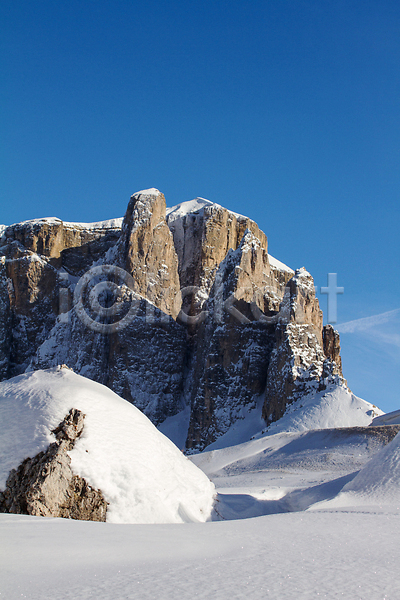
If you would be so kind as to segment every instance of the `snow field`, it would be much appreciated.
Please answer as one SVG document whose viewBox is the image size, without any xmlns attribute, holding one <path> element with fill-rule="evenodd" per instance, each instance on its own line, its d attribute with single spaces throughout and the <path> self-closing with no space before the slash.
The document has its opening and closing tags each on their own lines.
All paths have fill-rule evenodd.
<svg viewBox="0 0 400 600">
<path fill-rule="evenodd" d="M 86 412 L 84 435 L 71 453 L 73 467 L 93 485 L 104 486 L 120 512 L 112 513 L 116 522 L 130 508 L 124 504 L 131 486 L 139 485 L 139 505 L 155 503 L 154 507 L 142 509 L 147 518 L 158 518 L 160 514 L 177 517 L 177 521 L 194 520 L 203 505 L 210 509 L 210 491 L 214 489 L 197 465 L 213 480 L 218 492 L 214 522 L 177 524 L 127 524 L 97 523 L 0 514 L 0 599 L 47 600 L 52 597 L 61 600 L 243 600 L 313 600 L 318 598 L 356 600 L 397 600 L 400 596 L 400 577 L 398 573 L 398 541 L 400 533 L 400 433 L 385 448 L 378 428 L 353 427 L 371 422 L 373 410 L 348 392 L 330 390 L 327 397 L 314 397 L 315 406 L 306 402 L 288 411 L 284 417 L 291 431 L 270 430 L 250 441 L 197 454 L 188 460 L 148 422 L 142 414 L 106 388 L 62 368 L 27 374 L 0 384 L 0 418 L 7 426 L 2 428 L 2 461 L 15 461 L 15 453 L 35 453 L 52 441 L 51 428 L 55 427 L 72 406 Z M 258 422 L 253 413 L 243 420 L 243 428 L 231 431 L 229 441 L 241 440 Z M 153 485 L 156 477 L 171 483 L 159 498 Z M 306 429 L 314 424 L 321 427 L 327 423 L 351 423 L 348 428 Z"/>
<path fill-rule="evenodd" d="M 226 600 L 250 598 L 254 600 L 312 600 L 322 598 L 333 600 L 397 600 L 400 596 L 400 578 L 398 572 L 398 541 L 400 533 L 400 518 L 391 514 L 323 513 L 307 512 L 275 515 L 239 521 L 200 524 L 172 525 L 118 525 L 7 515 L 0 515 L 0 533 L 2 542 L 0 598 L 36 600 L 90 600 Z"/>
</svg>

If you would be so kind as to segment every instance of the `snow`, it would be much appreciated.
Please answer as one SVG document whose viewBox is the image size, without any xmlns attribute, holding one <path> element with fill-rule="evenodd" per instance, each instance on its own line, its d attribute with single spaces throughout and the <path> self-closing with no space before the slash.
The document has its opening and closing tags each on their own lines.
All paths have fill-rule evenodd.
<svg viewBox="0 0 400 600">
<path fill-rule="evenodd" d="M 190 407 L 186 406 L 184 409 L 175 415 L 171 416 L 166 419 L 158 426 L 158 430 L 171 440 L 177 447 L 181 449 L 185 448 L 190 418 Z"/>
<path fill-rule="evenodd" d="M 383 414 L 381 410 L 374 405 L 355 396 L 345 385 L 331 385 L 326 390 L 318 392 L 311 392 L 289 406 L 282 418 L 268 427 L 268 433 L 276 433 L 286 431 L 303 431 L 313 429 L 320 429 L 336 427 L 366 426 L 370 424 L 375 416 Z"/>
<path fill-rule="evenodd" d="M 350 482 L 345 485 L 342 490 L 336 497 L 329 501 L 323 502 L 316 506 L 317 509 L 346 508 L 350 506 L 377 506 L 388 505 L 394 507 L 400 512 L 400 434 L 397 434 L 395 438 L 369 461 Z"/>
<path fill-rule="evenodd" d="M 372 422 L 372 425 L 376 426 L 385 425 L 391 425 L 400 424 L 400 410 L 396 410 L 389 413 L 383 414 L 374 418 Z"/>
<path fill-rule="evenodd" d="M 265 427 L 265 421 L 261 418 L 262 410 L 262 406 L 264 402 L 264 396 L 256 400 L 256 407 L 249 407 L 243 406 L 240 410 L 238 418 L 230 427 L 227 432 L 220 437 L 206 448 L 207 451 L 234 446 L 248 441 Z"/>
<path fill-rule="evenodd" d="M 148 196 L 156 196 L 161 195 L 161 193 L 158 189 L 154 188 L 149 188 L 134 193 L 133 196 L 145 195 Z"/>
<path fill-rule="evenodd" d="M 210 600 L 241 600 L 246 597 L 258 600 L 309 600 L 317 598 L 356 600 L 395 600 L 400 597 L 400 577 L 398 573 L 398 541 L 400 533 L 400 518 L 396 503 L 368 509 L 354 505 L 345 511 L 334 507 L 312 510 L 315 502 L 334 497 L 355 476 L 355 472 L 379 456 L 380 445 L 349 430 L 331 430 L 273 435 L 238 446 L 199 455 L 193 458 L 215 481 L 219 493 L 218 504 L 226 519 L 206 523 L 129 525 L 120 525 L 40 518 L 17 515 L 0 515 L 1 559 L 0 598 L 39 600 L 54 598 L 61 600 L 177 600 Z"/>
<path fill-rule="evenodd" d="M 166 209 L 166 214 L 168 221 L 172 222 L 185 216 L 189 214 L 201 214 L 205 207 L 209 207 L 224 208 L 220 205 L 200 197 L 198 197 L 190 201 L 186 201 L 172 207 Z M 224 209 L 234 216 L 238 219 L 247 218 L 242 215 L 232 211 L 228 209 Z"/>
<path fill-rule="evenodd" d="M 64 227 L 76 229 L 78 228 L 87 229 L 122 229 L 123 217 L 115 218 L 92 223 L 76 222 L 63 222 Z"/>
<path fill-rule="evenodd" d="M 220 449 L 248 442 L 252 438 L 258 438 L 284 432 L 303 432 L 311 430 L 326 429 L 342 427 L 367 426 L 371 424 L 380 424 L 374 420 L 374 416 L 383 414 L 379 408 L 355 396 L 346 386 L 331 384 L 326 390 L 318 392 L 311 390 L 308 394 L 304 394 L 301 399 L 288 406 L 282 418 L 267 427 L 261 415 L 264 398 L 256 399 L 256 408 L 243 407 L 237 421 L 231 426 L 227 432 L 206 448 L 207 451 Z M 177 417 L 170 417 L 169 429 L 161 430 L 169 437 L 173 422 Z M 179 427 L 178 422 L 175 427 Z"/>
<path fill-rule="evenodd" d="M 214 203 L 206 199 L 198 197 L 198 198 L 188 201 L 183 202 L 175 206 L 166 209 L 166 214 L 172 221 L 176 219 L 193 213 L 197 213 L 203 209 L 207 206 L 214 206 Z"/>
<path fill-rule="evenodd" d="M 273 269 L 278 269 L 276 270 L 284 271 L 289 273 L 294 274 L 294 270 L 293 270 L 289 267 L 280 261 L 269 254 L 268 256 L 270 265 Z"/>
<path fill-rule="evenodd" d="M 97 222 L 88 223 L 82 222 L 67 222 L 55 217 L 46 217 L 42 218 L 32 219 L 17 223 L 15 223 L 8 227 L 42 225 L 46 224 L 48 225 L 63 224 L 65 228 L 84 229 L 88 230 L 93 229 L 121 229 L 123 220 L 123 217 L 110 219 Z M 0 226 L 0 236 L 4 233 L 8 226 Z"/>
<path fill-rule="evenodd" d="M 19 465 L 24 458 L 36 455 L 55 439 L 51 432 L 61 421 L 71 408 L 77 408 L 86 414 L 84 432 L 70 453 L 72 470 L 75 474 L 85 478 L 91 486 L 101 489 L 109 505 L 107 512 L 107 521 L 117 523 L 180 523 L 188 521 L 205 521 L 210 515 L 213 500 L 214 488 L 205 475 L 190 462 L 171 441 L 161 434 L 139 410 L 104 386 L 76 374 L 66 368 L 54 368 L 49 370 L 31 372 L 0 383 L 0 421 L 2 425 L 0 436 L 0 490 L 4 488 L 9 471 Z"/>
<path fill-rule="evenodd" d="M 122 526 L 34 518 L 0 514 L 0 522 L 3 553 L 2 560 L 1 598 L 9 600 L 47 600 L 54 597 L 60 600 L 174 600 L 241 600 L 248 597 L 254 600 L 310 600 L 317 598 L 356 600 L 396 600 L 400 595 L 400 580 L 398 572 L 398 540 L 400 532 L 400 520 L 390 515 L 306 513 L 295 513 L 200 525 L 138 526 L 130 525 Z"/>
</svg>

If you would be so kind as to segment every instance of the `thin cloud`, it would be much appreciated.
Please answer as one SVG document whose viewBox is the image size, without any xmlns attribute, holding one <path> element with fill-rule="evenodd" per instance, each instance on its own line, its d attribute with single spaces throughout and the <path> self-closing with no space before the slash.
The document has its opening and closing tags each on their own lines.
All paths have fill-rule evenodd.
<svg viewBox="0 0 400 600">
<path fill-rule="evenodd" d="M 391 321 L 393 317 L 395 317 L 400 314 L 400 308 L 397 309 L 368 317 L 346 322 L 341 324 L 335 325 L 335 328 L 341 333 L 351 333 L 364 331 L 369 329 L 377 325 L 380 325 Z"/>
</svg>

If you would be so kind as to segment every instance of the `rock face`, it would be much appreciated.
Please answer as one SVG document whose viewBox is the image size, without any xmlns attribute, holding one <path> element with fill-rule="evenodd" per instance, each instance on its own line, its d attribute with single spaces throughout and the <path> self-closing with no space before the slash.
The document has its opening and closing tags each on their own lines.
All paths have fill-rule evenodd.
<svg viewBox="0 0 400 600">
<path fill-rule="evenodd" d="M 63 223 L 56 219 L 46 219 L 14 225 L 5 229 L 0 242 L 0 308 L 1 312 L 0 375 L 4 380 L 28 369 L 48 368 L 64 362 L 78 373 L 106 385 L 139 408 L 157 425 L 189 406 L 190 412 L 186 449 L 200 450 L 224 433 L 245 411 L 262 405 L 262 414 L 267 424 L 281 417 L 287 405 L 312 390 L 321 389 L 330 382 L 345 386 L 341 368 L 339 336 L 331 326 L 324 327 L 311 275 L 303 268 L 295 272 L 268 255 L 267 237 L 253 221 L 201 198 L 166 209 L 164 196 L 156 189 L 135 193 L 131 198 L 124 219 L 90 225 Z"/>
<path fill-rule="evenodd" d="M 152 189 L 142 193 L 134 194 L 130 200 L 122 227 L 121 239 L 118 244 L 118 253 L 122 260 L 120 265 L 134 278 L 136 291 L 165 313 L 175 318 L 181 309 L 181 300 L 178 270 L 178 262 L 172 235 L 166 222 L 166 206 L 164 196 L 158 190 Z"/>
<path fill-rule="evenodd" d="M 79 410 L 71 409 L 69 413 L 53 432 L 56 436 L 56 441 L 49 446 L 47 450 L 38 454 L 32 458 L 26 458 L 18 468 L 11 471 L 6 483 L 6 489 L 0 493 L 0 512 L 52 517 L 61 517 L 79 520 L 106 521 L 107 504 L 100 490 L 93 489 L 84 479 L 73 474 L 70 466 L 71 460 L 67 453 L 72 449 L 83 431 L 85 415 Z"/>
<path fill-rule="evenodd" d="M 331 326 L 333 325 L 328 324 L 323 327 L 323 347 L 325 356 L 333 362 L 335 363 L 335 368 L 336 372 L 342 376 L 342 363 L 340 353 L 340 338 L 339 333 Z"/>
</svg>

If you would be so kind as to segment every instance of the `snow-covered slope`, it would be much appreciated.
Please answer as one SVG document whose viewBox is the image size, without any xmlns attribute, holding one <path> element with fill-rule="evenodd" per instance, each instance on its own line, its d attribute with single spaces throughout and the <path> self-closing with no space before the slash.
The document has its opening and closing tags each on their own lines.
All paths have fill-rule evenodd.
<svg viewBox="0 0 400 600">
<path fill-rule="evenodd" d="M 389 413 L 383 414 L 374 418 L 372 423 L 374 426 L 387 425 L 393 425 L 400 424 L 400 410 L 396 410 Z"/>
<path fill-rule="evenodd" d="M 173 220 L 180 218 L 188 214 L 200 212 L 205 206 L 211 206 L 215 203 L 203 198 L 199 197 L 190 201 L 186 201 L 181 203 L 177 205 L 166 209 L 166 216 Z"/>
<path fill-rule="evenodd" d="M 244 443 L 250 439 L 287 432 L 302 432 L 312 430 L 346 427 L 368 426 L 376 416 L 384 414 L 379 408 L 357 397 L 344 385 L 330 385 L 326 390 L 318 392 L 312 391 L 304 396 L 299 400 L 289 405 L 283 417 L 266 428 L 263 425 L 260 406 L 251 410 L 242 409 L 241 417 L 230 427 L 229 431 L 207 447 L 208 451 L 215 450 Z M 374 420 L 374 424 L 381 424 Z"/>
<path fill-rule="evenodd" d="M 319 598 L 355 600 L 396 599 L 400 596 L 397 543 L 400 532 L 398 481 L 399 448 L 398 437 L 381 452 L 382 447 L 398 427 L 360 427 L 271 434 L 240 445 L 197 455 L 191 459 L 214 480 L 218 492 L 214 522 L 177 525 L 119 525 L 0 514 L 1 562 L 0 597 L 15 600 L 22 597 L 32 600 L 48 600 L 51 596 L 63 600 L 76 600 L 129 598 L 133 600 L 190 600 L 194 598 L 220 600 L 251 598 L 255 600 L 309 600 Z M 359 504 L 356 494 L 347 495 L 353 503 L 345 510 L 326 501 L 336 497 L 345 484 L 357 482 L 356 472 L 367 473 L 374 464 L 383 466 L 382 473 L 387 485 L 387 502 L 370 510 Z M 389 473 L 397 479 L 391 483 L 387 477 Z M 32 403 L 36 392 L 32 386 Z"/>
<path fill-rule="evenodd" d="M 117 523 L 171 523 L 208 520 L 212 507 L 214 487 L 204 474 L 183 455 L 172 442 L 159 432 L 139 410 L 106 387 L 76 374 L 67 369 L 58 367 L 49 370 L 31 372 L 0 383 L 0 490 L 4 488 L 9 471 L 16 467 L 28 456 L 32 457 L 46 448 L 55 438 L 51 432 L 62 420 L 72 407 L 78 409 L 86 414 L 83 433 L 70 453 L 72 472 L 83 478 L 93 487 L 101 490 L 109 505 L 107 512 L 107 521 Z"/>
<path fill-rule="evenodd" d="M 400 433 L 385 447 L 376 454 L 370 460 L 349 483 L 346 484 L 338 495 L 330 501 L 322 502 L 314 507 L 318 509 L 325 509 L 360 506 L 389 505 L 400 507 Z"/>
<path fill-rule="evenodd" d="M 270 425 L 267 431 L 272 434 L 285 431 L 293 432 L 318 429 L 359 426 L 368 426 L 375 417 L 384 413 L 374 405 L 357 397 L 344 385 L 330 385 L 326 390 L 318 392 L 311 392 L 288 407 L 283 417 L 278 421 Z"/>
<path fill-rule="evenodd" d="M 278 270 L 285 271 L 289 273 L 294 274 L 294 270 L 289 267 L 277 259 L 275 258 L 270 254 L 269 255 L 269 262 L 271 267 Z"/>
<path fill-rule="evenodd" d="M 190 201 L 186 201 L 174 206 L 166 209 L 166 215 L 169 221 L 173 221 L 182 217 L 186 215 L 195 213 L 199 214 L 205 207 L 213 206 L 218 208 L 222 208 L 220 205 L 211 201 L 201 197 L 198 197 Z M 228 211 L 236 217 L 245 218 L 244 216 L 240 214 L 233 211 Z"/>
</svg>

